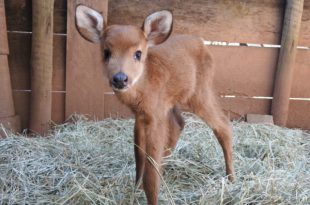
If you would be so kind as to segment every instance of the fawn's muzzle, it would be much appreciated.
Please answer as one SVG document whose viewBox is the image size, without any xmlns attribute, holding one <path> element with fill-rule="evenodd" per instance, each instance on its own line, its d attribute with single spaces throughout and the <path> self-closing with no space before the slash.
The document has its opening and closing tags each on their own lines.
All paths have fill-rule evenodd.
<svg viewBox="0 0 310 205">
<path fill-rule="evenodd" d="M 128 83 L 128 76 L 122 72 L 118 72 L 118 73 L 114 75 L 111 83 L 113 87 L 114 88 L 118 89 L 122 89 L 126 87 L 127 87 Z"/>
</svg>

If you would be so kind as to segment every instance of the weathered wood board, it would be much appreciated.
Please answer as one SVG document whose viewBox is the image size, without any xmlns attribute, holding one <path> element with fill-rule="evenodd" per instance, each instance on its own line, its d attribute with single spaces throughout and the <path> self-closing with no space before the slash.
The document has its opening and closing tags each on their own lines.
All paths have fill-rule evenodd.
<svg viewBox="0 0 310 205">
<path fill-rule="evenodd" d="M 8 31 L 16 31 L 31 32 L 32 30 L 32 1 L 30 0 L 4 0 L 5 2 L 5 6 L 7 18 Z M 54 17 L 54 32 L 57 33 L 66 33 L 66 23 L 67 9 L 66 4 L 67 6 L 67 0 L 55 0 Z"/>
<path fill-rule="evenodd" d="M 294 72 L 293 84 L 292 85 L 291 97 L 296 98 L 310 98 L 310 50 L 298 50 L 297 52 L 295 65 Z M 309 119 L 310 117 L 310 111 L 309 113 Z"/>
<path fill-rule="evenodd" d="M 1 17 L 5 16 L 5 13 L 4 0 L 0 0 L 0 55 L 5 55 L 9 54 L 9 52 L 7 40 L 7 35 L 6 30 L 7 32 L 6 19 Z"/>
<path fill-rule="evenodd" d="M 172 0 L 168 1 L 160 0 L 156 1 L 140 0 L 136 1 L 126 0 L 114 0 L 109 2 L 109 24 L 127 24 L 142 25 L 144 17 L 155 10 L 166 9 L 172 10 L 174 15 L 174 33 L 184 33 L 197 35 L 209 40 L 234 42 L 253 43 L 263 43 L 280 44 L 281 24 L 285 0 L 238 0 L 234 1 L 228 0 L 197 0 L 193 1 L 181 0 Z"/>
<path fill-rule="evenodd" d="M 304 0 L 304 10 L 302 18 L 301 28 L 300 33 L 299 45 L 303 46 L 307 46 L 310 47 L 310 1 L 308 0 Z"/>
<path fill-rule="evenodd" d="M 30 63 L 31 35 L 29 34 L 11 33 L 8 35 L 9 39 L 9 44 L 11 52 L 8 57 L 9 61 L 11 76 L 14 100 L 16 113 L 20 115 L 22 123 L 22 128 L 28 128 L 28 121 L 30 93 Z M 65 120 L 65 76 L 66 54 L 66 36 L 54 36 L 54 40 L 53 73 L 53 90 L 52 103 L 53 101 L 52 110 L 52 119 L 54 122 L 61 123 Z"/>
<path fill-rule="evenodd" d="M 188 33 L 201 36 L 209 40 L 248 43 L 257 43 L 280 44 L 282 22 L 285 0 L 232 0 L 211 0 L 207 1 L 203 0 L 190 1 L 182 0 L 174 0 L 166 1 L 162 0 L 156 1 L 140 0 L 136 1 L 124 0 L 112 0 L 109 5 L 109 22 L 112 24 L 130 24 L 141 25 L 145 16 L 153 11 L 161 9 L 169 9 L 173 11 L 175 20 L 174 29 L 174 33 Z M 303 46 L 310 46 L 310 1 L 305 1 L 304 6 L 304 11 L 302 21 L 302 26 L 299 44 Z M 120 15 L 113 15 L 116 13 Z"/>
<path fill-rule="evenodd" d="M 287 126 L 293 128 L 300 128 L 310 130 L 310 101 L 305 101 L 291 100 L 290 102 L 289 111 L 288 122 Z"/>
<path fill-rule="evenodd" d="M 15 108 L 15 110 L 16 114 L 20 116 L 21 124 L 21 129 L 27 129 L 29 125 L 29 121 L 30 103 L 30 92 L 21 92 L 13 91 L 13 97 Z"/>
<path fill-rule="evenodd" d="M 75 113 L 86 114 L 100 118 L 104 118 L 104 92 L 108 90 L 107 82 L 105 80 L 103 73 L 104 68 L 99 44 L 93 44 L 82 38 L 75 26 L 75 9 L 77 5 L 82 3 L 91 7 L 96 8 L 96 10 L 105 14 L 107 13 L 108 5 L 106 0 L 73 0 L 68 2 L 68 25 L 67 32 L 68 32 L 67 47 L 66 82 L 66 112 L 65 116 L 67 117 Z"/>
<path fill-rule="evenodd" d="M 0 109 L 0 118 L 3 117 L 9 117 L 15 114 L 14 109 L 14 107 L 12 99 L 11 86 L 11 82 L 10 77 L 7 71 L 9 70 L 8 60 L 7 55 L 0 55 Z"/>
<path fill-rule="evenodd" d="M 252 96 L 272 96 L 273 88 L 273 82 L 279 49 L 271 48 L 238 47 L 237 47 L 208 46 L 213 56 L 215 67 L 215 77 L 214 82 L 216 90 L 222 95 Z"/>
</svg>

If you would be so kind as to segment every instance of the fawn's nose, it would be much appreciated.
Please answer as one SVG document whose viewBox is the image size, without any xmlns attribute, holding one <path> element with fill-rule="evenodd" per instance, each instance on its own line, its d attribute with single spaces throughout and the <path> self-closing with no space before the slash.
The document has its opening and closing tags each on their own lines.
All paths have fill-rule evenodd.
<svg viewBox="0 0 310 205">
<path fill-rule="evenodd" d="M 113 76 L 113 78 L 112 85 L 116 88 L 118 89 L 122 89 L 127 86 L 128 78 L 128 76 L 122 72 L 119 72 Z"/>
</svg>

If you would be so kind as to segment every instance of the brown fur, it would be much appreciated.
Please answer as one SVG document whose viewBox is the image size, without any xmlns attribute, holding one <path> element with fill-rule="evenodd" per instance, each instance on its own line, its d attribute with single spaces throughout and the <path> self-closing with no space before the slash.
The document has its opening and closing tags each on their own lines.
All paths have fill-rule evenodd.
<svg viewBox="0 0 310 205">
<path fill-rule="evenodd" d="M 128 75 L 128 80 L 130 87 L 124 91 L 115 91 L 118 98 L 134 112 L 136 120 L 135 125 L 134 132 L 136 167 L 136 183 L 142 180 L 148 203 L 153 205 L 157 204 L 158 196 L 160 185 L 160 177 L 153 165 L 145 156 L 149 156 L 157 162 L 159 171 L 161 168 L 162 157 L 170 154 L 170 150 L 175 148 L 177 142 L 180 134 L 184 126 L 184 121 L 180 113 L 180 107 L 185 108 L 196 114 L 212 128 L 223 150 L 226 164 L 226 172 L 230 180 L 233 180 L 232 143 L 232 135 L 229 123 L 218 103 L 214 93 L 212 84 L 214 72 L 211 55 L 201 39 L 193 36 L 183 35 L 171 37 L 162 44 L 148 48 L 148 42 L 147 35 L 140 28 L 133 26 L 124 26 L 114 25 L 105 29 L 101 43 L 103 49 L 110 49 L 112 53 L 111 57 L 106 64 L 107 77 L 111 80 L 116 73 L 122 72 Z M 133 54 L 138 50 L 142 50 L 142 56 L 139 62 L 133 60 Z M 137 81 L 133 83 L 136 76 L 140 76 Z M 164 39 L 160 35 L 159 38 Z"/>
</svg>

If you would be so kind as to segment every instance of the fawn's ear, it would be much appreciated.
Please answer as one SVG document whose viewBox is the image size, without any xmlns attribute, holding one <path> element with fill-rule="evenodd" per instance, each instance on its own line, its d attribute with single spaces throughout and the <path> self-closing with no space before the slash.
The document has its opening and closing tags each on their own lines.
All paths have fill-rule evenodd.
<svg viewBox="0 0 310 205">
<path fill-rule="evenodd" d="M 162 43 L 163 42 L 170 36 L 172 29 L 173 20 L 173 16 L 171 12 L 167 10 L 163 10 L 161 11 L 155 12 L 146 17 L 144 21 L 143 26 L 142 28 L 145 33 L 147 37 L 149 47 L 150 46 L 151 46 Z"/>
<path fill-rule="evenodd" d="M 78 5 L 76 8 L 75 18 L 76 20 L 76 25 L 78 30 L 82 37 L 83 37 L 87 40 L 96 43 L 98 43 L 103 34 L 104 24 L 104 18 L 100 13 L 95 10 L 83 5 Z"/>
</svg>

